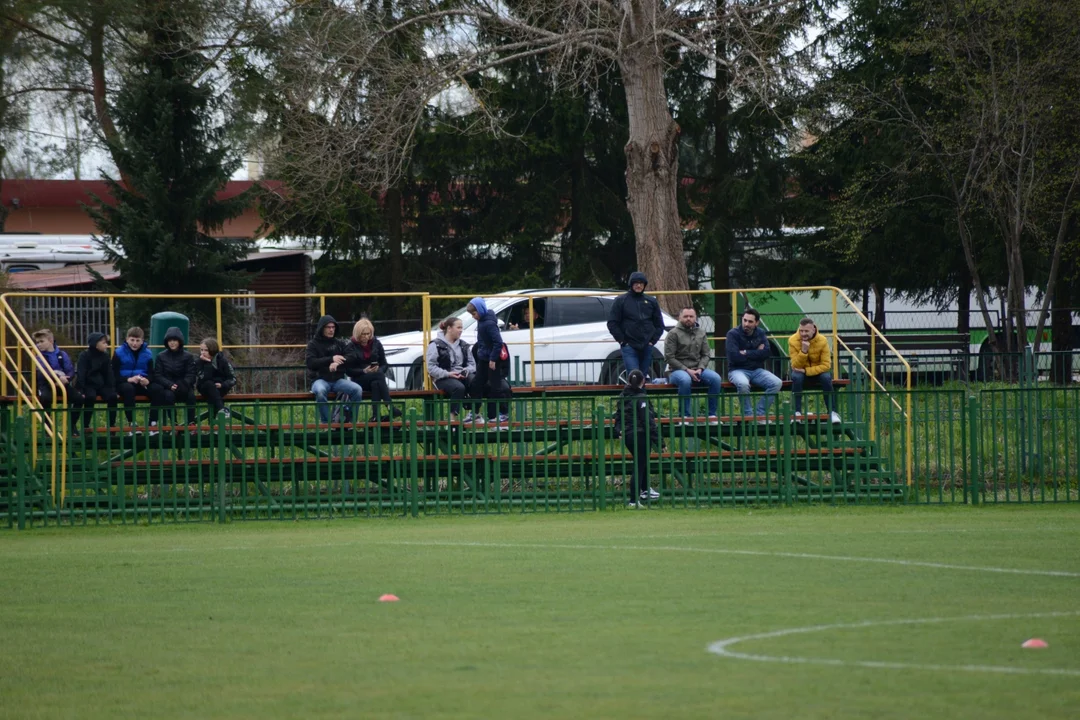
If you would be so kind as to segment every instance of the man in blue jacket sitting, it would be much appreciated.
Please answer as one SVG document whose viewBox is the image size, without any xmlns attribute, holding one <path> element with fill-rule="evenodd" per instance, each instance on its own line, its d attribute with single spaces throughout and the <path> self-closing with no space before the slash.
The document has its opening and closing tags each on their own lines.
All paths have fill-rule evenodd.
<svg viewBox="0 0 1080 720">
<path fill-rule="evenodd" d="M 730 329 L 726 336 L 726 353 L 728 369 L 728 378 L 736 387 L 742 402 L 744 416 L 756 415 L 759 424 L 767 424 L 766 413 L 769 406 L 782 386 L 782 380 L 763 367 L 771 354 L 765 330 L 759 327 L 761 314 L 754 308 L 748 307 L 742 312 L 741 327 Z M 766 393 L 758 401 L 756 411 L 752 410 L 749 393 L 752 386 L 763 389 Z"/>
</svg>

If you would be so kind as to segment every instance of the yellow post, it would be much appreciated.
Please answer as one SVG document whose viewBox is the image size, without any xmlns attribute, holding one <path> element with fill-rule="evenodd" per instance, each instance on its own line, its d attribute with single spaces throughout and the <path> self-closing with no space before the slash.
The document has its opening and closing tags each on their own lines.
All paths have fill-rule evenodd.
<svg viewBox="0 0 1080 720">
<path fill-rule="evenodd" d="M 216 335 L 219 348 L 223 346 L 222 309 L 222 300 L 220 296 L 215 298 L 216 326 Z"/>
<path fill-rule="evenodd" d="M 832 347 L 834 375 L 839 378 L 839 353 L 838 330 L 838 299 L 836 291 L 831 291 L 832 309 L 832 323 L 833 349 Z"/>
<path fill-rule="evenodd" d="M 6 318 L 6 314 L 0 307 L 0 362 L 6 362 L 7 358 L 6 333 L 7 333 Z M 7 378 L 6 373 L 0 373 L 0 395 L 7 395 Z"/>
<path fill-rule="evenodd" d="M 737 306 L 737 291 L 733 290 L 729 290 L 730 297 L 731 319 L 731 323 L 730 328 L 734 328 L 739 326 L 739 318 Z"/>
<path fill-rule="evenodd" d="M 117 339 L 115 316 L 115 296 L 110 294 L 108 297 L 109 311 L 109 329 L 110 333 L 109 340 L 110 346 L 117 342 L 116 337 Z M 126 338 L 122 338 L 121 341 L 126 340 Z"/>
<path fill-rule="evenodd" d="M 430 301 L 430 295 L 426 293 L 421 297 L 422 303 L 422 338 L 423 345 L 421 358 L 421 366 L 423 378 L 423 388 L 426 390 L 432 390 L 432 382 L 427 369 L 426 359 L 426 350 L 431 341 L 431 329 L 432 323 Z"/>
<path fill-rule="evenodd" d="M 869 437 L 871 441 L 875 441 L 876 415 L 876 399 L 877 393 L 875 379 L 876 381 L 876 342 L 877 336 L 875 332 L 871 331 L 870 344 L 870 367 L 871 381 L 869 384 L 871 390 L 870 405 L 870 420 Z"/>
<path fill-rule="evenodd" d="M 529 341 L 530 349 L 530 383 L 531 387 L 536 387 L 536 378 L 534 334 L 533 295 L 528 296 L 528 307 L 530 322 L 529 333 L 530 337 Z"/>
<path fill-rule="evenodd" d="M 326 315 L 326 299 L 325 295 L 319 295 L 320 305 L 320 316 Z"/>
<path fill-rule="evenodd" d="M 906 407 L 906 443 L 907 451 L 906 455 L 907 471 L 907 485 L 910 487 L 913 483 L 913 447 L 912 424 L 912 374 L 910 364 L 907 368 L 906 388 L 907 392 Z"/>
</svg>

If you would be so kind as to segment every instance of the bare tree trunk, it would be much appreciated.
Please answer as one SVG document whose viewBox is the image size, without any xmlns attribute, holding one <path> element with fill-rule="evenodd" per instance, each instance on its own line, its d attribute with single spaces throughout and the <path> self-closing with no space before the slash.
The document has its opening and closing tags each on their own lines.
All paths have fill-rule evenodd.
<svg viewBox="0 0 1080 720">
<path fill-rule="evenodd" d="M 102 8 L 95 8 L 89 29 L 90 51 L 88 59 L 91 71 L 93 105 L 96 117 L 106 142 L 110 144 L 118 141 L 119 136 L 111 117 L 111 113 L 107 102 L 107 85 L 105 64 L 104 39 L 106 19 Z M 124 165 L 118 161 L 116 154 L 112 152 L 111 156 L 118 169 L 123 185 L 128 189 L 135 192 Z"/>
<path fill-rule="evenodd" d="M 1073 226 L 1074 214 L 1070 209 L 1072 204 L 1072 197 L 1080 177 L 1080 167 L 1074 175 L 1065 199 L 1064 208 L 1053 247 L 1051 265 L 1042 307 L 1038 319 L 1034 342 L 1034 352 L 1039 352 L 1044 326 L 1055 291 L 1065 239 L 1069 234 Z"/>
<path fill-rule="evenodd" d="M 627 161 L 626 176 L 628 192 L 627 204 L 635 231 L 638 269 L 648 275 L 650 291 L 688 290 L 688 276 L 677 203 L 679 128 L 668 110 L 661 58 L 644 51 L 643 57 L 622 61 L 620 67 L 626 95 L 629 121 L 629 140 L 624 149 Z M 689 295 L 671 295 L 660 297 L 661 306 L 671 314 L 677 314 L 680 307 L 689 303 Z"/>
<path fill-rule="evenodd" d="M 721 206 L 726 196 L 725 188 L 731 172 L 730 149 L 730 117 L 731 105 L 728 97 L 730 69 L 726 65 L 718 64 L 715 69 L 715 79 L 713 85 L 714 121 L 714 150 L 712 180 L 707 222 L 714 223 L 711 231 L 716 250 L 712 260 L 713 270 L 713 287 L 718 290 L 730 289 L 731 259 L 734 239 L 730 222 L 724 222 L 726 218 L 725 208 Z M 715 295 L 715 333 L 717 340 L 717 353 L 724 351 L 723 341 L 726 337 L 725 329 L 730 322 L 731 310 L 734 299 L 730 294 Z M 726 42 L 723 34 L 718 34 L 715 46 L 716 58 L 725 58 L 727 54 Z M 718 0 L 718 10 L 724 1 Z"/>
<path fill-rule="evenodd" d="M 1051 322 L 1052 346 L 1054 353 L 1051 370 L 1052 383 L 1063 385 L 1071 383 L 1073 374 L 1072 365 L 1072 316 L 1070 305 L 1075 293 L 1066 291 L 1057 293 L 1054 300 Z"/>
<path fill-rule="evenodd" d="M 961 243 L 970 278 L 988 335 L 989 343 L 992 351 L 996 353 L 1000 352 L 1000 346 L 995 327 L 990 318 L 985 291 L 974 257 L 974 253 L 969 232 L 962 212 L 958 208 L 956 216 Z"/>
</svg>

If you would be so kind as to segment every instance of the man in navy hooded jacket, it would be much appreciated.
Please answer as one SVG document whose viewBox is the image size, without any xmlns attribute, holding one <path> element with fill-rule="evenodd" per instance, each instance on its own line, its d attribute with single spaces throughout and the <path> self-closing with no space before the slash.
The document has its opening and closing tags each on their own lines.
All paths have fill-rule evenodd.
<svg viewBox="0 0 1080 720">
<path fill-rule="evenodd" d="M 629 278 L 629 290 L 615 300 L 609 313 L 607 327 L 614 340 L 621 346 L 623 362 L 627 374 L 638 368 L 647 376 L 651 376 L 652 358 L 652 348 L 659 340 L 664 330 L 663 316 L 656 298 L 645 294 L 644 290 L 648 282 L 644 273 L 634 271 Z"/>
<path fill-rule="evenodd" d="M 509 407 L 506 401 L 511 395 L 509 386 L 504 379 L 509 366 L 509 359 L 503 360 L 501 355 L 504 344 L 494 311 L 488 308 L 483 298 L 475 296 L 467 306 L 467 311 L 477 320 L 477 339 L 473 350 L 476 362 L 476 372 L 472 383 L 471 394 L 475 397 L 487 398 L 487 420 L 503 423 L 509 421 Z M 466 417 L 465 421 L 484 422 L 483 416 L 477 413 L 475 417 Z M 500 408 L 499 398 L 503 401 Z"/>
</svg>

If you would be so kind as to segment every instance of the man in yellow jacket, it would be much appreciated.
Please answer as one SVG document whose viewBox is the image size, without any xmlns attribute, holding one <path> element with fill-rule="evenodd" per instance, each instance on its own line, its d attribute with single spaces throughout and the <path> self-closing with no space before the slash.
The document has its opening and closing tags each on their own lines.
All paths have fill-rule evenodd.
<svg viewBox="0 0 1080 720">
<path fill-rule="evenodd" d="M 788 343 L 792 377 L 792 387 L 796 422 L 802 420 L 802 392 L 807 381 L 813 381 L 820 386 L 823 392 L 826 409 L 830 412 L 831 423 L 840 423 L 841 419 L 835 408 L 835 399 L 831 376 L 832 356 L 828 342 L 825 337 L 819 334 L 816 325 L 811 318 L 802 318 L 798 332 L 789 337 Z"/>
</svg>

